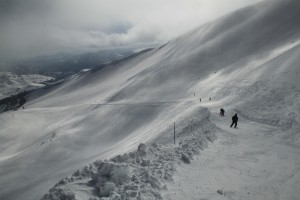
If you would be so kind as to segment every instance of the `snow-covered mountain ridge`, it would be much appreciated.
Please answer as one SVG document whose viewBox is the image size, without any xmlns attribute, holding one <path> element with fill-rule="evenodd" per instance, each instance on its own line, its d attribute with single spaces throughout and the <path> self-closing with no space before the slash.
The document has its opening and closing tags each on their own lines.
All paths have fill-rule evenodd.
<svg viewBox="0 0 300 200">
<path fill-rule="evenodd" d="M 37 89 L 38 88 L 45 86 L 43 83 L 50 80 L 55 79 L 52 77 L 35 74 L 25 75 L 19 75 L 8 72 L 0 72 L 0 86 L 1 90 L 0 95 L 0 99 L 2 99 L 10 96 L 25 90 Z"/>
<path fill-rule="evenodd" d="M 300 88 L 299 78 L 300 29 L 299 14 L 300 2 L 296 0 L 268 1 L 242 9 L 192 31 L 154 50 L 141 53 L 123 62 L 100 67 L 75 76 L 64 83 L 41 91 L 31 95 L 24 110 L 1 114 L 1 123 L 3 127 L 0 134 L 0 173 L 1 199 L 39 199 L 62 178 L 71 174 L 96 160 L 112 158 L 117 155 L 134 151 L 140 143 L 146 143 L 146 152 L 146 157 L 140 157 L 139 151 L 120 156 L 125 162 L 116 162 L 116 183 L 121 176 L 120 185 L 111 195 L 121 199 L 120 193 L 126 186 L 132 198 L 158 198 L 167 179 L 159 177 L 159 173 L 172 175 L 174 170 L 167 171 L 167 165 L 176 168 L 182 158 L 192 156 L 207 144 L 207 138 L 214 138 L 221 130 L 210 119 L 210 112 L 218 112 L 220 107 L 224 107 L 229 115 L 236 111 L 244 121 L 249 120 L 276 128 L 282 135 L 276 135 L 276 140 L 299 148 L 300 144 L 299 130 L 300 114 Z M 60 194 L 64 195 L 64 189 L 69 189 L 79 199 L 92 198 L 96 199 L 102 196 L 98 193 L 93 193 L 95 188 L 105 188 L 106 192 L 117 186 L 103 182 L 103 177 L 112 172 L 112 161 L 98 161 L 90 166 L 94 169 L 87 172 L 86 179 L 79 178 L 74 186 L 70 180 L 62 181 L 54 190 L 58 196 L 48 196 L 44 198 L 61 198 Z M 176 145 L 172 145 L 173 140 L 172 135 L 175 121 L 178 140 Z M 142 181 L 142 177 L 131 173 L 140 174 L 144 169 L 149 179 Z M 195 124 L 190 135 L 186 134 L 192 119 Z M 84 183 L 89 179 L 95 181 L 95 185 L 90 187 Z M 84 169 L 73 175 L 82 178 Z M 93 175 L 95 169 L 109 168 Z M 135 187 L 130 189 L 127 183 L 134 183 Z M 124 169 L 118 170 L 119 166 L 127 165 Z M 165 162 L 169 154 L 170 160 Z M 150 185 L 159 181 L 158 185 Z M 210 96 L 213 101 L 207 101 Z M 198 141 L 204 144 L 192 143 Z M 134 179 L 135 175 L 140 185 Z M 129 162 L 131 169 L 127 168 Z"/>
</svg>

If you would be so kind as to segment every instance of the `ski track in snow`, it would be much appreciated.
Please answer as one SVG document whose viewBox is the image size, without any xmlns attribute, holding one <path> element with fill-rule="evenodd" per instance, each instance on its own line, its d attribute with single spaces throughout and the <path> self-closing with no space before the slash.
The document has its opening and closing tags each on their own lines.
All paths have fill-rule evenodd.
<svg viewBox="0 0 300 200">
<path fill-rule="evenodd" d="M 181 200 L 179 199 L 202 200 L 215 200 L 222 199 L 237 200 L 241 199 L 245 200 L 250 199 L 270 200 L 283 199 L 298 199 L 300 195 L 300 149 L 276 142 L 274 138 L 276 134 L 282 134 L 281 131 L 278 133 L 278 127 L 271 126 L 251 121 L 240 117 L 238 127 L 238 129 L 229 128 L 230 116 L 223 118 L 216 115 L 212 115 L 211 119 L 220 129 L 217 134 L 218 138 L 215 142 L 210 144 L 190 165 L 185 165 L 178 168 L 173 181 L 168 187 L 170 189 L 163 194 L 164 199 Z"/>
</svg>

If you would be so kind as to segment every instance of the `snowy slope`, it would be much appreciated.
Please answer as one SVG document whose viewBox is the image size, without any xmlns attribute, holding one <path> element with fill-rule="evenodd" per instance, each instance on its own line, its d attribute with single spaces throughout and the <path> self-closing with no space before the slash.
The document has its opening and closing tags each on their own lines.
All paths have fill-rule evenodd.
<svg viewBox="0 0 300 200">
<path fill-rule="evenodd" d="M 39 88 L 44 86 L 42 83 L 53 79 L 53 77 L 50 77 L 36 74 L 22 75 L 19 76 L 10 72 L 0 72 L 0 99 L 2 99 L 12 95 L 16 94 L 25 90 L 27 90 Z"/>
<path fill-rule="evenodd" d="M 104 176 L 115 173 L 115 177 L 108 180 L 118 182 L 115 197 L 122 191 L 129 190 L 128 196 L 142 194 L 147 198 L 153 199 L 161 197 L 161 190 L 172 187 L 164 187 L 170 180 L 181 159 L 187 160 L 214 139 L 216 134 L 221 134 L 224 129 L 213 116 L 222 106 L 230 114 L 237 112 L 242 119 L 268 126 L 280 133 L 271 142 L 279 141 L 285 145 L 294 146 L 295 152 L 299 152 L 300 142 L 299 135 L 300 109 L 299 82 L 300 40 L 300 2 L 296 0 L 268 1 L 237 11 L 218 20 L 207 24 L 178 38 L 155 50 L 141 52 L 121 62 L 101 66 L 85 73 L 75 75 L 64 83 L 42 90 L 31 95 L 25 110 L 1 114 L 0 150 L 0 199 L 39 199 L 62 178 L 70 175 L 77 170 L 99 159 L 108 159 L 119 154 L 135 150 L 140 143 L 147 143 L 146 157 L 135 152 L 132 157 L 123 156 L 121 161 L 114 159 L 104 164 L 100 161 L 92 165 L 92 169 L 80 171 L 68 180 L 62 182 L 51 191 L 56 195 L 65 195 L 61 189 L 75 193 L 78 200 L 101 195 L 93 192 L 96 187 L 109 189 L 113 186 L 102 182 Z M 176 146 L 172 145 L 173 122 L 176 122 L 178 140 Z M 148 179 L 143 179 L 138 175 L 139 186 L 132 178 L 135 172 L 140 175 L 146 170 Z M 127 183 L 137 184 L 139 191 L 135 193 L 136 189 L 126 186 Z M 140 165 L 136 159 L 152 160 Z M 188 130 L 193 119 L 193 125 L 190 133 Z M 260 129 L 249 129 L 247 134 Z M 94 180 L 94 185 L 89 185 L 89 180 Z M 299 163 L 295 162 L 295 168 L 299 168 Z M 161 173 L 170 175 L 161 177 Z M 295 176 L 299 171 L 293 170 Z M 210 96 L 213 101 L 207 101 Z M 298 160 L 300 154 L 295 154 Z M 104 165 L 106 170 L 101 171 Z"/>
</svg>

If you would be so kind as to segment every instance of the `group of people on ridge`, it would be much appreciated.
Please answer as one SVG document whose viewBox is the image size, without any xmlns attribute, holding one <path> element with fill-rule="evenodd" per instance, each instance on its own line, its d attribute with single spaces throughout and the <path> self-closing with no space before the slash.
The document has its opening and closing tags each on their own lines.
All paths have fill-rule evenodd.
<svg viewBox="0 0 300 200">
<path fill-rule="evenodd" d="M 238 117 L 236 113 L 232 118 L 232 122 L 230 128 L 234 125 L 234 128 L 237 128 Z M 225 116 L 225 111 L 222 107 L 220 110 L 220 115 L 221 117 Z"/>
<path fill-rule="evenodd" d="M 231 123 L 230 127 L 231 129 L 234 124 L 234 128 L 237 128 L 238 117 L 236 113 L 233 117 L 232 115 L 232 123 Z M 222 107 L 220 110 L 220 116 L 223 117 L 225 116 L 225 111 Z M 210 96 L 209 101 L 211 101 L 212 100 Z M 201 99 L 200 97 L 200 101 L 201 103 Z M 195 97 L 195 92 L 194 95 Z"/>
</svg>

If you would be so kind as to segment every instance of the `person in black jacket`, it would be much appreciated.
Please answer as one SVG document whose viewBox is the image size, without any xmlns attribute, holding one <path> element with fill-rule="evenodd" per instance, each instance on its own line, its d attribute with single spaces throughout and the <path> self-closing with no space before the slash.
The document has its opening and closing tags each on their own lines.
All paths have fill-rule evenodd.
<svg viewBox="0 0 300 200">
<path fill-rule="evenodd" d="M 234 128 L 237 128 L 237 124 L 238 120 L 237 114 L 235 114 L 232 118 L 232 123 L 230 127 L 230 128 L 235 124 Z"/>
<path fill-rule="evenodd" d="M 224 116 L 225 112 L 225 111 L 222 107 L 220 110 L 220 116 Z"/>
</svg>

